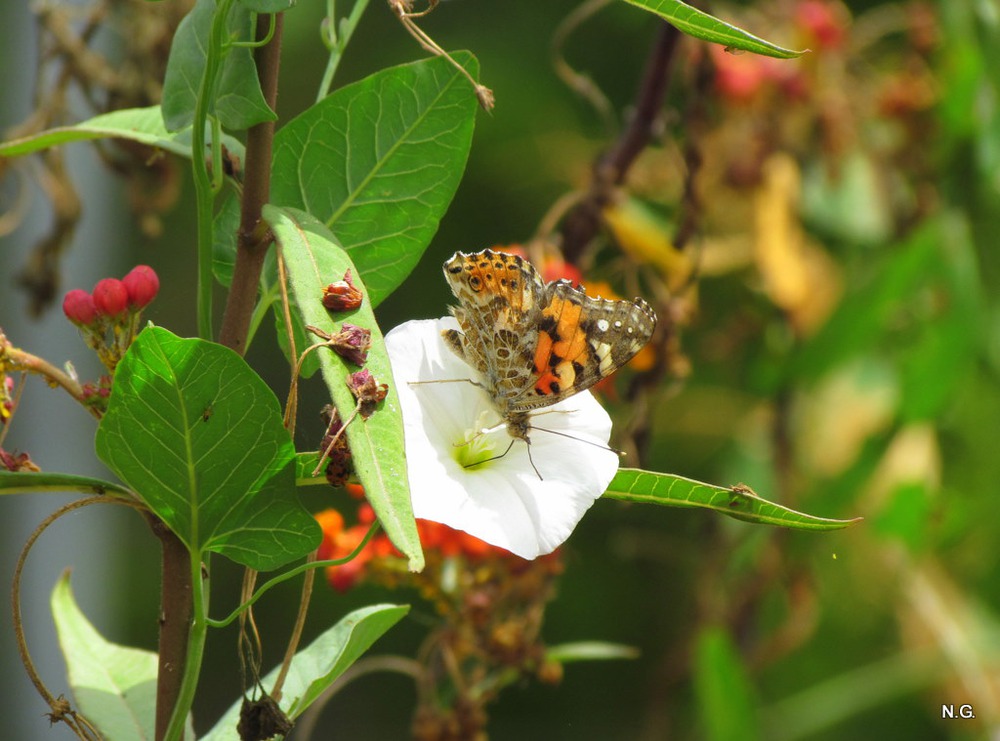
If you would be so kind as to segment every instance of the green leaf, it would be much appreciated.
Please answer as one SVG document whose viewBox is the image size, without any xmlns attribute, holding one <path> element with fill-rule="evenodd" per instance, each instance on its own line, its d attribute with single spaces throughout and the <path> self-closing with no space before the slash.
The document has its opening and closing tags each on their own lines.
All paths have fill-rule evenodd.
<svg viewBox="0 0 1000 741">
<path fill-rule="evenodd" d="M 217 8 L 216 0 L 197 0 L 195 6 L 179 25 L 172 44 L 165 74 L 162 101 L 163 119 L 170 132 L 192 126 L 195 106 L 206 64 L 206 58 L 213 21 Z M 209 114 L 218 118 L 224 127 L 231 130 L 242 130 L 264 121 L 274 120 L 276 116 L 267 105 L 260 87 L 251 49 L 243 47 L 230 47 L 224 53 L 222 64 L 209 106 Z M 226 25 L 229 40 L 247 41 L 253 38 L 252 13 L 238 4 L 229 9 Z"/>
<path fill-rule="evenodd" d="M 338 313 L 335 320 L 322 304 L 322 289 L 333 281 L 342 279 L 348 269 L 356 276 L 357 272 L 349 257 L 322 223 L 305 213 L 267 205 L 264 209 L 265 220 L 270 224 L 281 247 L 293 293 L 303 322 L 331 333 L 339 331 L 343 320 L 370 330 L 372 343 L 366 366 L 378 381 L 389 383 L 388 395 L 377 411 L 366 420 L 358 416 L 345 428 L 354 468 L 385 531 L 395 545 L 408 557 L 411 571 L 423 568 L 423 556 L 411 508 L 403 441 L 403 426 L 389 361 L 382 336 L 374 317 L 367 289 L 357 280 L 356 285 L 365 294 L 360 308 L 352 312 Z M 317 352 L 323 377 L 342 420 L 346 422 L 357 402 L 346 385 L 347 376 L 358 369 L 327 348 Z"/>
<path fill-rule="evenodd" d="M 704 737 L 710 741 L 752 741 L 759 737 L 758 729 L 759 725 L 755 710 L 756 704 L 752 687 L 739 654 L 727 632 L 717 628 L 706 628 L 698 635 L 694 658 L 695 689 Z"/>
<path fill-rule="evenodd" d="M 546 660 L 559 662 L 563 664 L 581 661 L 593 661 L 635 659 L 641 655 L 637 648 L 621 644 L 596 641 L 582 641 L 561 644 L 547 647 L 545 654 Z"/>
<path fill-rule="evenodd" d="M 56 146 L 79 141 L 114 138 L 126 139 L 168 151 L 183 157 L 190 157 L 191 139 L 190 127 L 174 133 L 168 132 L 164 124 L 160 105 L 144 108 L 124 109 L 102 114 L 72 126 L 54 128 L 25 137 L 0 144 L 0 156 L 12 157 L 24 155 Z M 240 141 L 230 136 L 223 136 L 223 143 L 229 151 L 242 160 L 245 148 Z"/>
<path fill-rule="evenodd" d="M 120 495 L 131 497 L 131 491 L 119 485 L 99 479 L 69 474 L 42 472 L 18 472 L 0 471 L 0 495 L 8 494 L 49 492 L 60 493 L 75 491 L 93 495 Z"/>
<path fill-rule="evenodd" d="M 466 79 L 444 59 L 437 58 L 384 70 L 338 90 L 283 127 L 275 136 L 271 198 L 273 204 L 305 210 L 326 224 L 351 257 L 366 284 L 372 304 L 376 306 L 408 276 L 427 247 L 459 184 L 471 144 L 477 102 Z M 477 62 L 469 53 L 456 53 L 455 58 L 476 76 Z"/>
<path fill-rule="evenodd" d="M 385 633 L 407 614 L 409 607 L 383 604 L 371 606 L 354 611 L 322 634 L 310 645 L 295 655 L 283 688 L 280 707 L 292 719 L 296 718 Z M 241 702 L 236 702 L 200 741 L 234 741 L 238 739 L 236 730 Z M 273 687 L 278 672 L 277 668 L 269 673 L 262 683 L 267 691 Z"/>
<path fill-rule="evenodd" d="M 603 497 L 638 503 L 646 503 L 682 507 L 698 507 L 712 509 L 737 519 L 760 524 L 767 524 L 803 530 L 831 530 L 843 528 L 860 521 L 861 517 L 848 520 L 828 519 L 801 513 L 767 501 L 759 497 L 747 487 L 739 485 L 730 488 L 711 485 L 674 475 L 624 468 L 619 470 Z"/>
<path fill-rule="evenodd" d="M 238 4 L 251 11 L 261 13 L 278 13 L 289 9 L 295 6 L 297 0 L 237 0 Z"/>
<path fill-rule="evenodd" d="M 627 2 L 657 15 L 686 34 L 705 41 L 721 44 L 727 47 L 751 52 L 762 55 L 780 58 L 791 58 L 800 56 L 805 52 L 786 49 L 759 38 L 697 9 L 679 0 L 624 0 Z"/>
<path fill-rule="evenodd" d="M 100 635 L 79 609 L 71 589 L 68 570 L 59 578 L 51 595 L 51 607 L 60 646 L 68 667 L 68 681 L 80 711 L 107 741 L 129 741 L 154 738 L 155 709 L 158 660 L 154 652 L 115 645 Z M 193 729 L 187 730 L 193 738 Z"/>
<path fill-rule="evenodd" d="M 270 570 L 312 551 L 322 538 L 319 526 L 297 500 L 294 485 L 294 448 L 282 421 L 279 404 L 273 393 L 239 355 L 223 346 L 197 339 L 181 339 L 161 327 L 148 327 L 137 336 L 116 371 L 109 407 L 97 430 L 97 455 L 124 480 L 195 554 L 210 549 L 258 570 Z"/>
</svg>

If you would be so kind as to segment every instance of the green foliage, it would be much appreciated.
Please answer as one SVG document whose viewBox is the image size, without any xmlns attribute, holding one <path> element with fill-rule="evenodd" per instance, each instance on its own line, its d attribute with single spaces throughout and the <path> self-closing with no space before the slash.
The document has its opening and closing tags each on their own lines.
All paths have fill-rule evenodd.
<svg viewBox="0 0 1000 741">
<path fill-rule="evenodd" d="M 281 128 L 275 138 L 271 201 L 276 205 L 304 210 L 325 224 L 350 255 L 366 285 L 375 307 L 409 275 L 428 245 L 457 189 L 470 149 L 477 106 L 466 79 L 444 59 L 433 59 L 382 70 L 358 82 L 336 91 Z M 474 76 L 478 70 L 476 60 L 468 53 L 455 55 Z"/>
<path fill-rule="evenodd" d="M 409 606 L 373 605 L 356 610 L 322 633 L 307 647 L 295 655 L 285 682 L 280 707 L 292 720 L 300 715 L 314 702 L 363 654 L 385 633 L 408 613 Z M 200 741 L 228 741 L 237 739 L 236 729 L 241 703 L 237 701 Z M 265 687 L 273 687 L 278 672 L 277 667 L 261 681 Z"/>
<path fill-rule="evenodd" d="M 366 287 L 358 281 L 357 287 L 365 294 L 361 306 L 354 311 L 336 313 L 336 320 L 322 304 L 323 288 L 333 281 L 342 280 L 348 271 L 355 275 L 357 271 L 350 258 L 322 223 L 302 212 L 268 206 L 264 213 L 281 246 L 297 308 L 303 322 L 331 334 L 339 332 L 343 321 L 368 329 L 372 334 L 372 347 L 365 366 L 379 382 L 388 382 L 387 397 L 367 420 L 360 415 L 349 418 L 356 402 L 346 383 L 349 375 L 357 369 L 330 349 L 322 349 L 317 352 L 325 383 L 346 427 L 346 434 L 351 450 L 353 466 L 382 525 L 393 542 L 409 558 L 411 571 L 423 567 L 423 557 L 411 510 L 403 441 L 402 421 L 388 357 L 380 331 L 375 321 Z"/>
<path fill-rule="evenodd" d="M 234 351 L 197 339 L 181 339 L 161 327 L 148 327 L 136 338 L 116 370 L 109 408 L 96 433 L 97 455 L 126 482 L 196 555 L 213 550 L 254 569 L 269 570 L 301 557 L 315 548 L 321 535 L 317 523 L 297 502 L 294 484 L 294 447 L 282 424 L 279 404 L 274 394 Z"/>
<path fill-rule="evenodd" d="M 828 519 L 797 512 L 765 500 L 743 486 L 723 487 L 703 483 L 680 476 L 633 469 L 620 469 L 604 494 L 605 498 L 638 503 L 656 504 L 668 506 L 708 508 L 743 521 L 808 530 L 830 530 L 843 528 L 858 522 L 860 518 L 849 520 Z"/>
<path fill-rule="evenodd" d="M 154 725 L 158 660 L 156 653 L 117 645 L 106 640 L 87 619 L 75 601 L 68 571 L 59 579 L 51 593 L 51 606 L 60 647 L 67 664 L 68 681 L 79 709 L 106 741 L 131 741 L 154 738 Z"/>
<path fill-rule="evenodd" d="M 731 49 L 747 51 L 766 56 L 781 58 L 791 58 L 800 56 L 805 52 L 786 49 L 741 30 L 679 0 L 624 0 L 627 2 L 657 15 L 687 35 L 709 42 L 721 44 Z"/>
<path fill-rule="evenodd" d="M 102 139 L 126 139 L 170 152 L 183 157 L 190 157 L 191 145 L 191 136 L 189 128 L 170 133 L 164 125 L 161 106 L 152 106 L 147 108 L 118 110 L 99 115 L 75 125 L 55 128 L 22 138 L 0 143 L 0 156 L 12 157 L 25 155 L 72 142 Z M 234 156 L 242 158 L 244 149 L 241 142 L 232 136 L 224 135 L 222 142 Z"/>
<path fill-rule="evenodd" d="M 759 738 L 755 708 L 756 702 L 751 684 L 741 660 L 740 653 L 726 632 L 717 628 L 705 628 L 697 637 L 695 645 L 695 688 L 700 719 L 704 732 L 704 737 L 710 741 L 752 741 Z"/>
<path fill-rule="evenodd" d="M 177 131 L 192 126 L 196 102 L 201 91 L 202 79 L 205 71 L 210 37 L 214 34 L 224 35 L 224 41 L 245 41 L 252 38 L 252 11 L 242 3 L 234 4 L 229 0 L 198 0 L 192 10 L 179 25 L 173 41 L 165 78 L 162 103 L 163 119 L 168 130 Z M 251 50 L 244 47 L 228 47 L 223 55 L 219 77 L 215 85 L 207 90 L 210 115 L 216 117 L 225 128 L 238 131 L 277 117 L 264 100 L 257 77 Z M 217 8 L 229 9 L 228 13 L 217 13 Z"/>
<path fill-rule="evenodd" d="M 38 472 L 11 472 L 4 470 L 0 472 L 0 494 L 39 493 L 47 492 L 62 493 L 68 491 L 76 491 L 87 494 L 100 495 L 120 495 L 129 496 L 131 492 L 118 484 L 94 478 L 60 473 Z"/>
</svg>

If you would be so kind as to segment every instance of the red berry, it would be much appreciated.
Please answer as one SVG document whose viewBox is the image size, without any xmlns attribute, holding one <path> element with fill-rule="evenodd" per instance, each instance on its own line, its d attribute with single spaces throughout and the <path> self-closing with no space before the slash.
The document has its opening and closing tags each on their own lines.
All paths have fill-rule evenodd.
<svg viewBox="0 0 1000 741">
<path fill-rule="evenodd" d="M 83 326 L 88 326 L 94 323 L 99 315 L 93 297 L 83 289 L 73 289 L 66 293 L 63 303 L 63 311 L 67 318 L 76 325 Z"/>
<path fill-rule="evenodd" d="M 157 274 L 150 266 L 140 265 L 132 269 L 122 280 L 127 292 L 129 307 L 133 309 L 141 309 L 148 305 L 156 296 L 159 290 L 159 280 Z"/>
<path fill-rule="evenodd" d="M 119 279 L 107 278 L 98 282 L 93 291 L 93 300 L 98 312 L 105 316 L 114 317 L 124 314 L 128 308 L 129 296 L 124 284 Z"/>
</svg>

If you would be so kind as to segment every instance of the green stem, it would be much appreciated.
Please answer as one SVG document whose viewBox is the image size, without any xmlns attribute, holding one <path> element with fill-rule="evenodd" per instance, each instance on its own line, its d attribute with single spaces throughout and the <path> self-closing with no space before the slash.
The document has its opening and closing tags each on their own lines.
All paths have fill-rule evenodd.
<svg viewBox="0 0 1000 741">
<path fill-rule="evenodd" d="M 329 25 L 328 35 L 330 54 L 326 69 L 319 88 L 316 101 L 318 102 L 329 94 L 333 79 L 347 45 L 356 27 L 368 4 L 368 0 L 357 0 L 350 14 L 344 21 L 340 29 L 341 35 L 337 35 L 336 23 L 335 4 L 334 0 L 328 0 L 326 21 Z"/>
<path fill-rule="evenodd" d="M 198 330 L 201 338 L 212 340 L 212 294 L 213 286 L 212 263 L 214 202 L 215 191 L 205 156 L 205 133 L 209 118 L 209 107 L 214 98 L 214 94 L 222 62 L 222 52 L 226 37 L 226 19 L 233 0 L 219 0 L 213 19 L 206 56 L 206 63 L 195 107 L 192 134 L 192 160 L 196 200 L 198 247 L 198 295 L 197 300 Z M 221 162 L 221 155 L 216 154 L 222 144 L 217 136 L 213 136 L 212 146 L 213 152 L 212 160 Z"/>
<path fill-rule="evenodd" d="M 207 635 L 208 581 L 202 578 L 202 567 L 201 554 L 191 552 L 191 573 L 193 604 L 193 613 L 188 638 L 188 643 L 183 676 L 179 694 L 171 715 L 164 741 L 182 741 L 187 717 L 190 712 L 195 697 Z"/>
<path fill-rule="evenodd" d="M 311 569 L 343 565 L 354 559 L 367 545 L 380 527 L 378 521 L 374 521 L 363 539 L 351 553 L 343 558 L 308 562 L 277 576 L 272 578 L 260 587 L 249 600 L 236 608 L 232 613 L 222 620 L 207 619 L 208 625 L 215 628 L 225 627 L 251 606 L 270 589 L 279 584 Z"/>
</svg>

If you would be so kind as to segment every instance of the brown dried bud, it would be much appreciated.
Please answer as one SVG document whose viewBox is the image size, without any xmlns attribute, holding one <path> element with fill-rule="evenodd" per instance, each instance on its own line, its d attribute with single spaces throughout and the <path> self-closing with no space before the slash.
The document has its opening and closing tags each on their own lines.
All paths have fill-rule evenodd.
<svg viewBox="0 0 1000 741">
<path fill-rule="evenodd" d="M 325 345 L 329 347 L 342 357 L 355 364 L 361 366 L 366 362 L 368 351 L 371 345 L 371 334 L 370 330 L 344 322 L 339 333 L 333 334 L 328 333 L 321 329 L 312 325 L 306 325 L 305 329 L 325 341 Z"/>
<path fill-rule="evenodd" d="M 320 445 L 320 453 L 328 455 L 328 460 L 325 473 L 328 482 L 331 486 L 338 487 L 344 486 L 353 468 L 351 460 L 352 457 L 338 412 L 330 404 L 323 408 L 321 415 L 327 426 L 327 432 Z"/>
<path fill-rule="evenodd" d="M 342 280 L 330 284 L 324 288 L 322 302 L 325 308 L 331 311 L 349 311 L 359 308 L 363 299 L 363 295 L 359 289 L 354 286 L 351 276 L 351 271 L 347 270 Z"/>
<path fill-rule="evenodd" d="M 388 387 L 386 383 L 379 384 L 369 370 L 363 369 L 348 376 L 347 385 L 359 403 L 359 414 L 366 419 L 374 413 L 376 405 L 386 398 Z"/>
</svg>

